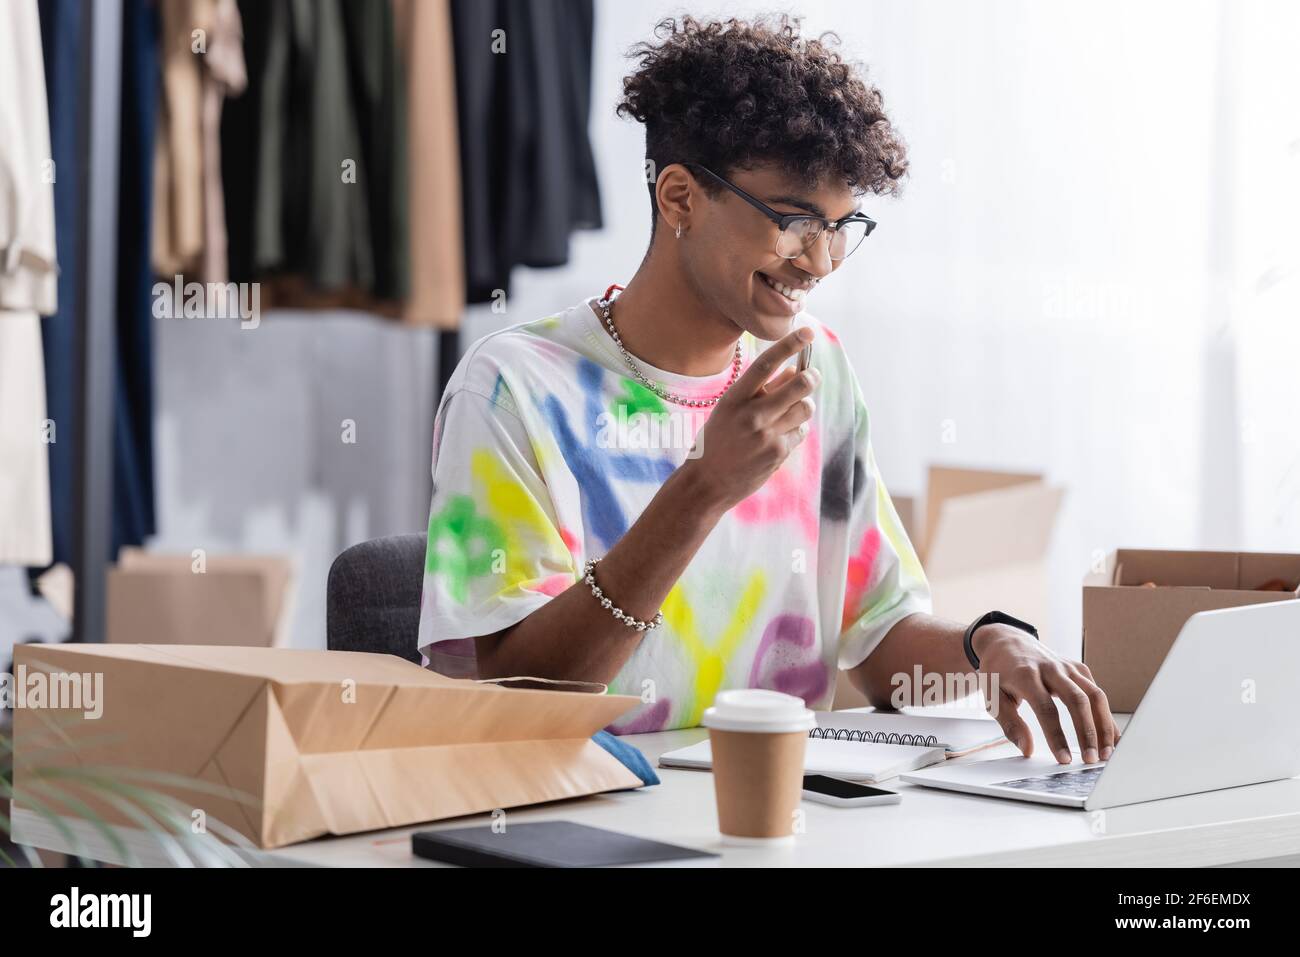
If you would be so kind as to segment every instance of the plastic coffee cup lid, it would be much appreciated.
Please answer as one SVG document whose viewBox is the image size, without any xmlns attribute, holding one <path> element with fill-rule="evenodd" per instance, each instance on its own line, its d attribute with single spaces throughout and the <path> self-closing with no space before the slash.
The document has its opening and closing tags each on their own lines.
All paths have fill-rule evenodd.
<svg viewBox="0 0 1300 957">
<path fill-rule="evenodd" d="M 803 700 L 791 695 L 764 689 L 734 689 L 720 692 L 716 697 L 714 705 L 705 711 L 702 720 L 704 727 L 726 731 L 780 733 L 811 730 L 815 725 L 815 714 L 806 707 Z"/>
</svg>

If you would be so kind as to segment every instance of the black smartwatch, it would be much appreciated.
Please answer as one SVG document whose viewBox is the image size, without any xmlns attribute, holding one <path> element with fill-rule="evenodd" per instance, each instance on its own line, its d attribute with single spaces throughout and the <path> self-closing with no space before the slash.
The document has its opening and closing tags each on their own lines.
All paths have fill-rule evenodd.
<svg viewBox="0 0 1300 957">
<path fill-rule="evenodd" d="M 974 621 L 965 631 L 963 642 L 965 654 L 975 670 L 979 669 L 980 663 L 972 645 L 972 638 L 976 630 L 982 626 L 990 624 L 1004 624 L 1012 626 L 1031 634 L 1035 639 L 1039 639 L 1038 631 L 1035 627 L 1002 612 L 994 610 L 987 613 Z"/>
</svg>

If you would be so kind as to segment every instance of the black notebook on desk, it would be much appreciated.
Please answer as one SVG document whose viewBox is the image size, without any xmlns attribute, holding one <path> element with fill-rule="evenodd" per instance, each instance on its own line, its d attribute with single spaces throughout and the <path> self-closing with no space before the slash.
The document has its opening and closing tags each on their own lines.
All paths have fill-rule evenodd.
<svg viewBox="0 0 1300 957">
<path fill-rule="evenodd" d="M 416 855 L 446 863 L 470 867 L 600 867 L 717 857 L 711 853 L 645 839 L 566 821 L 547 821 L 508 825 L 504 831 L 495 831 L 489 826 L 418 832 L 412 836 L 412 849 Z"/>
</svg>

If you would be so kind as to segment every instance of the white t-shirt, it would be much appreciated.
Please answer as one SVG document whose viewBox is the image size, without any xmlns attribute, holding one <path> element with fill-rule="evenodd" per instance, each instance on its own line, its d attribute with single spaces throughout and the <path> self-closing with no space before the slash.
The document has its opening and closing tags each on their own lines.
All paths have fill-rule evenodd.
<svg viewBox="0 0 1300 957">
<path fill-rule="evenodd" d="M 581 579 L 585 561 L 610 551 L 685 457 L 711 410 L 666 403 L 637 380 L 587 300 L 553 316 L 513 326 L 479 339 L 458 364 L 438 409 L 433 438 L 433 494 L 418 640 L 430 668 L 455 677 L 476 676 L 474 638 L 515 624 L 568 587 L 589 588 Z M 839 341 L 822 322 L 801 313 L 794 323 L 814 326 L 813 363 L 823 374 L 809 433 L 762 488 L 724 514 L 663 602 L 664 625 L 647 631 L 609 690 L 639 696 L 646 702 L 609 729 L 617 734 L 697 726 L 719 689 L 761 687 L 798 695 L 813 709 L 831 706 L 837 668 L 857 666 L 902 617 L 931 610 L 928 583 L 877 471 L 861 389 Z M 674 374 L 638 361 L 642 373 L 673 395 L 713 397 L 730 379 L 730 369 L 704 378 Z M 742 372 L 767 345 L 747 333 L 742 336 Z"/>
</svg>

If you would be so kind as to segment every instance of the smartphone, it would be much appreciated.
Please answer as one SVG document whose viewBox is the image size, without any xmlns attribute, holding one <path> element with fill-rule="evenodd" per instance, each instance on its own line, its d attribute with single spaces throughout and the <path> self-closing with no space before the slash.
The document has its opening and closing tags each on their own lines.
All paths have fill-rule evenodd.
<svg viewBox="0 0 1300 957">
<path fill-rule="evenodd" d="M 836 807 L 858 807 L 901 803 L 901 796 L 897 792 L 847 781 L 823 775 L 805 775 L 803 781 L 803 799 Z"/>
<path fill-rule="evenodd" d="M 802 348 L 799 354 L 797 362 L 797 373 L 801 373 L 810 367 L 811 363 L 812 349 L 812 344 L 810 343 Z"/>
</svg>

